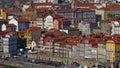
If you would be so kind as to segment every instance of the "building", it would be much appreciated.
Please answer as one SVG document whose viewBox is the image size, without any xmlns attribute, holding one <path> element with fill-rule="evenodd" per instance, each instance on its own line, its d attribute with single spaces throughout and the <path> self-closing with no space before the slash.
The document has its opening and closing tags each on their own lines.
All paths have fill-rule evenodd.
<svg viewBox="0 0 120 68">
<path fill-rule="evenodd" d="M 71 21 L 67 19 L 63 18 L 57 18 L 56 20 L 55 18 L 53 25 L 54 29 L 58 29 L 56 30 L 61 29 L 66 29 L 70 27 L 71 23 Z"/>
<path fill-rule="evenodd" d="M 98 51 L 97 49 L 98 55 L 98 63 L 103 63 L 107 62 L 106 57 L 106 42 L 104 41 L 100 41 L 102 42 L 98 42 Z"/>
<path fill-rule="evenodd" d="M 0 19 L 0 23 L 1 21 L 0 26 L 0 31 L 2 31 L 2 26 L 3 24 L 7 24 L 7 21 L 3 19 Z"/>
<path fill-rule="evenodd" d="M 65 32 L 68 36 L 79 35 L 81 34 L 81 30 L 80 32 L 79 29 L 73 28 L 70 28 L 66 29 L 61 29 L 59 30 Z"/>
<path fill-rule="evenodd" d="M 79 23 L 78 28 L 81 32 L 83 34 L 90 34 L 91 33 L 90 24 L 88 23 Z"/>
<path fill-rule="evenodd" d="M 20 18 L 16 21 L 18 21 L 18 29 L 19 31 L 28 29 L 29 27 L 30 21 L 28 19 L 24 18 Z"/>
<path fill-rule="evenodd" d="M 26 38 L 26 44 L 27 48 L 31 48 L 32 45 L 31 44 L 32 41 L 37 41 L 39 38 L 41 34 L 41 29 L 37 27 L 30 27 L 25 31 L 24 36 L 25 40 Z"/>
<path fill-rule="evenodd" d="M 92 10 L 92 8 L 78 8 L 77 12 L 76 13 L 76 17 L 78 22 L 85 21 L 83 22 L 92 23 L 96 23 L 96 17 L 95 10 Z"/>
<path fill-rule="evenodd" d="M 54 13 L 63 17 L 69 20 L 73 23 L 73 22 L 74 16 L 73 18 L 74 11 L 73 13 L 74 9 L 70 8 L 62 8 L 60 9 L 56 9 L 55 8 Z"/>
<path fill-rule="evenodd" d="M 54 20 L 52 16 L 50 15 L 49 15 L 45 17 L 44 28 L 50 29 L 53 28 L 53 22 Z"/>
<path fill-rule="evenodd" d="M 16 53 L 17 49 L 17 36 L 16 32 L 8 30 L 0 32 L 0 34 L 2 42 L 1 42 L 3 49 L 3 53 L 13 54 Z"/>
<path fill-rule="evenodd" d="M 12 24 L 3 24 L 2 27 L 2 31 L 10 30 L 15 31 L 16 31 L 16 25 Z"/>
<path fill-rule="evenodd" d="M 106 55 L 107 61 L 109 61 L 113 63 L 115 60 L 115 41 L 113 40 L 108 40 L 106 43 Z"/>
<path fill-rule="evenodd" d="M 112 22 L 111 35 L 120 34 L 120 26 L 118 21 L 114 21 Z"/>
<path fill-rule="evenodd" d="M 111 26 L 112 28 L 111 24 L 112 25 L 110 21 L 106 20 L 105 20 L 101 22 L 101 29 L 103 34 L 104 32 L 104 35 L 109 35 L 107 36 L 111 35 Z M 107 26 L 107 27 L 106 28 L 106 26 Z"/>
<path fill-rule="evenodd" d="M 16 27 L 16 31 L 18 31 L 18 21 L 14 18 L 12 17 L 8 22 L 8 24 L 14 24 Z"/>
<path fill-rule="evenodd" d="M 107 4 L 109 5 L 105 4 L 105 7 L 101 8 L 96 10 L 96 14 L 101 15 L 103 21 L 104 20 L 109 19 L 115 17 L 115 16 L 119 16 L 120 14 L 119 13 L 120 9 L 119 11 L 120 8 L 119 7 L 120 5 L 114 4 Z"/>
</svg>

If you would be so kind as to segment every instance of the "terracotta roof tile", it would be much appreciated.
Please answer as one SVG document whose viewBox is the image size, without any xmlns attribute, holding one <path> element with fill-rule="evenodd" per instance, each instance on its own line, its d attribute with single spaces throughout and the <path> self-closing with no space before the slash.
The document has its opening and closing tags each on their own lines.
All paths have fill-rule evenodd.
<svg viewBox="0 0 120 68">
<path fill-rule="evenodd" d="M 6 36 L 4 35 L 14 33 L 16 32 L 11 30 L 8 30 L 0 32 L 0 36 Z"/>
<path fill-rule="evenodd" d="M 25 18 L 18 18 L 18 22 L 20 23 L 25 22 L 29 22 L 29 20 Z"/>
<path fill-rule="evenodd" d="M 35 11 L 37 9 L 35 8 L 29 8 L 25 11 Z"/>
<path fill-rule="evenodd" d="M 120 5 L 116 4 L 110 4 L 105 7 L 101 8 L 103 10 L 111 10 L 116 9 L 120 9 Z"/>
<path fill-rule="evenodd" d="M 7 13 L 14 13 L 21 12 L 21 10 L 19 9 L 10 9 L 8 8 L 3 10 Z"/>
<path fill-rule="evenodd" d="M 60 23 L 65 22 L 69 22 L 71 21 L 65 18 L 58 18 L 56 20 Z"/>
<path fill-rule="evenodd" d="M 47 2 L 43 3 L 39 2 L 40 3 L 34 3 L 35 6 L 40 6 L 41 5 L 46 6 L 53 5 L 53 3 L 51 2 Z"/>
<path fill-rule="evenodd" d="M 34 14 L 29 14 L 27 13 L 22 16 L 28 17 L 32 17 L 33 15 Z"/>
<path fill-rule="evenodd" d="M 13 27 L 17 25 L 11 24 L 4 24 L 9 27 Z"/>
<path fill-rule="evenodd" d="M 27 29 L 30 31 L 34 31 L 40 28 L 32 26 Z"/>
<path fill-rule="evenodd" d="M 67 8 L 65 9 L 56 9 L 53 11 L 58 12 L 73 12 L 75 10 L 71 8 Z"/>
</svg>

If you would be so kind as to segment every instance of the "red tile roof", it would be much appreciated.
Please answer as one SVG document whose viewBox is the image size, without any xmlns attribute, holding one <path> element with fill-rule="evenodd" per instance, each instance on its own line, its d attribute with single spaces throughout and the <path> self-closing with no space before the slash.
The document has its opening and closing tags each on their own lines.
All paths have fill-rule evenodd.
<svg viewBox="0 0 120 68">
<path fill-rule="evenodd" d="M 29 20 L 25 18 L 18 18 L 18 21 L 19 23 L 24 22 L 29 22 Z"/>
<path fill-rule="evenodd" d="M 11 24 L 4 24 L 9 27 L 13 27 L 17 25 Z"/>
<path fill-rule="evenodd" d="M 54 4 L 51 2 L 47 2 L 43 3 L 39 2 L 40 3 L 34 3 L 34 6 L 52 6 Z"/>
<path fill-rule="evenodd" d="M 17 13 L 22 11 L 19 9 L 10 9 L 8 8 L 3 10 L 7 13 Z"/>
<path fill-rule="evenodd" d="M 106 41 L 102 40 L 97 43 L 99 44 L 106 44 Z"/>
<path fill-rule="evenodd" d="M 34 31 L 40 28 L 32 26 L 27 29 L 30 31 Z"/>
<path fill-rule="evenodd" d="M 113 21 L 119 21 L 120 23 L 120 17 L 114 17 L 111 19 L 102 20 L 102 22 L 107 23 L 111 23 Z"/>
<path fill-rule="evenodd" d="M 22 16 L 29 17 L 33 17 L 33 14 L 27 13 Z"/>
<path fill-rule="evenodd" d="M 71 45 L 72 46 L 77 46 L 77 43 L 75 42 L 68 42 L 67 44 Z"/>
<path fill-rule="evenodd" d="M 78 8 L 79 11 L 89 11 L 93 9 L 94 9 L 94 7 L 92 8 Z"/>
<path fill-rule="evenodd" d="M 71 8 L 66 8 L 64 9 L 56 9 L 52 11 L 59 12 L 73 12 L 75 10 Z"/>
<path fill-rule="evenodd" d="M 46 32 L 45 35 L 59 35 L 64 33 L 58 30 L 56 30 L 52 32 Z"/>
<path fill-rule="evenodd" d="M 71 21 L 65 18 L 58 18 L 56 20 L 60 23 L 69 22 Z"/>
<path fill-rule="evenodd" d="M 104 10 L 111 10 L 116 9 L 120 9 L 120 5 L 118 4 L 108 4 L 110 5 L 105 5 L 107 6 L 100 9 Z"/>
<path fill-rule="evenodd" d="M 6 36 L 4 35 L 14 33 L 16 32 L 11 30 L 8 30 L 0 32 L 0 36 Z"/>
<path fill-rule="evenodd" d="M 29 8 L 25 11 L 35 11 L 37 9 L 35 8 Z"/>
<path fill-rule="evenodd" d="M 37 13 L 38 12 L 42 12 L 46 10 L 48 11 L 48 8 L 36 8 Z"/>
</svg>

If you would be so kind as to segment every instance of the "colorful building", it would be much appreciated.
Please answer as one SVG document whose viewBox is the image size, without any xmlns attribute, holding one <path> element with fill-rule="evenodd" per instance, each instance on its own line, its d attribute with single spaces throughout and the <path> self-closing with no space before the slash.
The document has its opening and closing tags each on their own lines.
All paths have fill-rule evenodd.
<svg viewBox="0 0 120 68">
<path fill-rule="evenodd" d="M 1 43 L 3 48 L 3 53 L 15 54 L 17 50 L 17 33 L 15 31 L 7 30 L 5 31 L 0 32 L 0 36 L 2 41 Z"/>
<path fill-rule="evenodd" d="M 54 28 L 57 29 L 68 29 L 66 28 L 70 27 L 71 23 L 68 19 L 62 18 L 57 18 L 59 19 L 55 19 L 53 25 Z"/>
<path fill-rule="evenodd" d="M 31 46 L 31 42 L 33 41 L 37 41 L 39 38 L 41 34 L 41 29 L 37 27 L 30 27 L 25 31 L 24 36 L 25 40 L 26 38 L 26 45 L 29 49 Z"/>
<path fill-rule="evenodd" d="M 29 27 L 30 21 L 28 19 L 24 18 L 19 18 L 18 21 L 18 29 L 19 31 L 28 29 Z"/>
<path fill-rule="evenodd" d="M 106 59 L 111 62 L 114 62 L 115 60 L 115 41 L 113 40 L 108 40 L 106 43 L 106 57 L 107 55 Z"/>
</svg>

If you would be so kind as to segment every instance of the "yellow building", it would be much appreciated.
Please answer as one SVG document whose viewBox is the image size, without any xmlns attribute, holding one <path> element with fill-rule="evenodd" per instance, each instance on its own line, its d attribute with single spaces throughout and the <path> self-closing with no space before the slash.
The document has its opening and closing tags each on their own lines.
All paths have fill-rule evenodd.
<svg viewBox="0 0 120 68">
<path fill-rule="evenodd" d="M 110 62 L 114 62 L 115 60 L 115 42 L 112 40 L 108 40 L 106 43 L 106 53 L 107 51 L 106 55 L 106 59 L 110 61 Z"/>
<path fill-rule="evenodd" d="M 32 38 L 31 32 L 28 30 L 27 30 L 24 35 L 24 37 L 26 40 L 26 46 L 29 47 L 31 46 Z"/>
<path fill-rule="evenodd" d="M 104 19 L 104 15 L 105 17 L 104 12 L 106 11 L 102 10 L 98 9 L 97 11 L 96 9 L 96 14 L 101 15 L 102 19 L 103 21 Z"/>
<path fill-rule="evenodd" d="M 0 14 L 5 21 L 7 18 L 6 12 L 5 12 L 2 10 L 0 10 Z"/>
<path fill-rule="evenodd" d="M 111 9 L 108 9 L 107 7 L 102 9 L 97 9 L 96 12 L 97 15 L 101 15 L 102 20 L 105 20 L 111 18 L 115 16 L 119 16 L 120 15 L 119 11 L 120 13 L 120 10 L 118 9 L 113 9 L 115 8 Z"/>
</svg>

